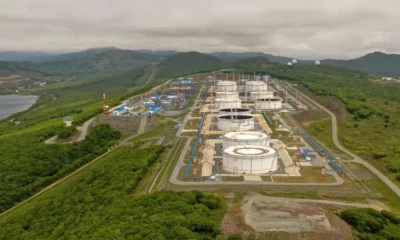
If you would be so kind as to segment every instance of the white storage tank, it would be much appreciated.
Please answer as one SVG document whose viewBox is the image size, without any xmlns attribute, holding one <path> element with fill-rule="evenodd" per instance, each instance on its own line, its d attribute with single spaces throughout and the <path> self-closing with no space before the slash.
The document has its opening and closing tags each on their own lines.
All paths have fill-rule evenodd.
<svg viewBox="0 0 400 240">
<path fill-rule="evenodd" d="M 260 99 L 269 98 L 273 98 L 274 96 L 274 92 L 263 91 L 260 91 L 256 92 L 250 92 L 250 97 L 254 99 Z"/>
<path fill-rule="evenodd" d="M 237 92 L 216 92 L 216 98 L 219 99 L 235 99 L 239 98 L 239 93 Z"/>
<path fill-rule="evenodd" d="M 223 162 L 222 169 L 229 172 L 241 174 L 259 174 L 266 173 L 278 170 L 277 155 L 276 150 L 270 147 L 253 145 L 244 145 L 242 146 L 233 146 L 226 148 L 223 152 Z"/>
<path fill-rule="evenodd" d="M 269 146 L 269 137 L 267 133 L 265 132 L 232 132 L 225 134 L 223 137 L 223 149 L 233 146 L 251 145 L 262 146 Z"/>
<path fill-rule="evenodd" d="M 226 131 L 245 131 L 249 130 L 254 129 L 254 117 L 250 115 L 224 115 L 218 117 L 218 129 Z"/>
<path fill-rule="evenodd" d="M 259 81 L 254 81 L 250 84 L 246 84 L 246 91 L 251 91 L 249 92 L 254 91 L 256 92 L 261 91 L 268 91 L 268 85 L 263 82 Z"/>
<path fill-rule="evenodd" d="M 251 110 L 246 108 L 224 108 L 226 109 L 221 109 L 219 110 L 219 114 L 220 116 L 225 115 L 251 115 Z"/>
<path fill-rule="evenodd" d="M 214 105 L 215 109 L 233 108 L 241 108 L 241 100 L 239 99 L 215 99 L 215 101 Z"/>
<path fill-rule="evenodd" d="M 217 92 L 232 91 L 237 91 L 237 83 L 233 81 L 219 81 L 217 84 L 216 92 L 217 90 Z"/>
<path fill-rule="evenodd" d="M 278 98 L 266 98 L 262 99 L 256 99 L 255 102 L 255 109 L 260 110 L 270 110 L 281 109 L 282 107 L 282 99 Z"/>
</svg>

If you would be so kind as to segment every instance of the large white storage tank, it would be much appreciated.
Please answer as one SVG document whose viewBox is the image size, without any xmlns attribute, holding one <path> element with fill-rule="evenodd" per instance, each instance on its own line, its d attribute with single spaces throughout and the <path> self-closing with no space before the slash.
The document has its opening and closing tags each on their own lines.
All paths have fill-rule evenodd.
<svg viewBox="0 0 400 240">
<path fill-rule="evenodd" d="M 258 99 L 273 98 L 274 96 L 274 92 L 263 91 L 259 91 L 257 92 L 250 92 L 250 97 L 254 99 Z"/>
<path fill-rule="evenodd" d="M 218 129 L 226 131 L 245 131 L 249 130 L 254 129 L 254 118 L 253 116 L 245 115 L 224 115 L 218 117 L 218 124 L 217 122 Z"/>
<path fill-rule="evenodd" d="M 278 98 L 267 98 L 263 99 L 256 99 L 255 102 L 255 109 L 266 110 L 272 110 L 281 109 L 282 107 L 282 99 Z"/>
<path fill-rule="evenodd" d="M 267 133 L 263 132 L 229 132 L 223 136 L 223 149 L 233 146 L 253 145 L 260 146 L 269 146 L 269 137 Z"/>
<path fill-rule="evenodd" d="M 225 115 L 251 115 L 251 110 L 246 108 L 227 108 L 223 109 L 219 109 L 219 114 L 220 116 Z"/>
<path fill-rule="evenodd" d="M 235 99 L 239 98 L 239 93 L 237 92 L 216 92 L 216 98 L 219 99 Z"/>
<path fill-rule="evenodd" d="M 241 108 L 241 100 L 239 99 L 215 99 L 214 105 L 215 109 L 235 108 Z"/>
<path fill-rule="evenodd" d="M 241 174 L 260 174 L 278 170 L 277 155 L 276 150 L 270 147 L 253 145 L 246 145 L 242 146 L 233 146 L 226 148 L 223 152 L 223 162 L 222 169 L 229 172 Z"/>
<path fill-rule="evenodd" d="M 246 91 L 267 91 L 268 89 L 268 85 L 263 82 L 259 81 L 254 81 L 250 84 L 248 84 L 246 83 L 245 89 L 246 87 Z"/>
<path fill-rule="evenodd" d="M 217 86 L 216 91 L 218 92 L 233 91 L 237 91 L 237 83 L 233 81 L 219 81 L 217 84 Z"/>
</svg>

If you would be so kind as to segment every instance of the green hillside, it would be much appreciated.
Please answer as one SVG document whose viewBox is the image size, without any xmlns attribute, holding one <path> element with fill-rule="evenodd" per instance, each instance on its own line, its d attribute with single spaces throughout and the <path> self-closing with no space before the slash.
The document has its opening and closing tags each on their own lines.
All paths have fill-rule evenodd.
<svg viewBox="0 0 400 240">
<path fill-rule="evenodd" d="M 235 66 L 240 67 L 253 66 L 257 67 L 261 67 L 264 65 L 272 63 L 265 57 L 263 56 L 254 56 L 256 57 L 252 57 L 244 59 L 239 60 L 232 64 Z"/>
<path fill-rule="evenodd" d="M 271 54 L 267 54 L 260 52 L 244 52 L 240 53 L 228 52 L 214 52 L 209 54 L 217 57 L 224 61 L 231 62 L 235 62 L 243 59 L 255 57 L 262 57 L 266 58 L 271 62 L 285 64 L 288 62 L 292 61 L 293 58 L 286 57 L 273 55 Z M 298 60 L 298 63 L 307 64 L 312 63 L 312 61 L 306 60 Z"/>
<path fill-rule="evenodd" d="M 179 53 L 166 59 L 157 66 L 157 78 L 166 79 L 172 78 L 193 73 L 200 72 L 210 71 L 223 68 L 229 66 L 229 64 L 227 64 L 218 58 L 214 56 L 209 55 L 197 52 L 186 52 L 182 53 Z"/>
<path fill-rule="evenodd" d="M 388 54 L 380 52 L 374 52 L 359 58 L 348 60 L 341 60 L 327 59 L 320 62 L 323 64 L 327 64 L 342 67 L 349 69 L 363 71 L 371 74 L 383 76 L 387 76 L 400 77 L 400 55 L 394 54 Z"/>
<path fill-rule="evenodd" d="M 41 71 L 53 74 L 69 75 L 75 75 L 77 74 L 82 75 L 92 73 L 97 73 L 127 70 L 142 67 L 150 64 L 159 62 L 161 58 L 148 54 L 128 50 L 113 49 L 99 52 L 88 51 L 73 54 L 61 55 L 57 58 L 51 61 L 42 62 L 36 65 Z"/>
</svg>

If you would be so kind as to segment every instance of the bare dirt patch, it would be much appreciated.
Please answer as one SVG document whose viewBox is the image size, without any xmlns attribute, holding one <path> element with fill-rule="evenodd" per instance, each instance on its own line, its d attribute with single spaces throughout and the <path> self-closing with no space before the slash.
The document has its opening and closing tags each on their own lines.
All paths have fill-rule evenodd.
<svg viewBox="0 0 400 240">
<path fill-rule="evenodd" d="M 319 203 L 318 200 L 303 200 L 287 198 L 281 198 L 264 196 L 256 193 L 243 197 L 242 203 L 230 203 L 229 209 L 224 218 L 221 225 L 221 231 L 223 235 L 238 234 L 245 236 L 253 236 L 253 239 L 314 239 L 318 240 L 327 239 L 339 240 L 348 239 L 352 239 L 351 228 L 342 220 L 336 215 L 330 212 L 329 209 L 334 208 L 343 208 L 350 207 L 345 204 L 338 202 L 338 207 L 333 203 Z"/>
</svg>

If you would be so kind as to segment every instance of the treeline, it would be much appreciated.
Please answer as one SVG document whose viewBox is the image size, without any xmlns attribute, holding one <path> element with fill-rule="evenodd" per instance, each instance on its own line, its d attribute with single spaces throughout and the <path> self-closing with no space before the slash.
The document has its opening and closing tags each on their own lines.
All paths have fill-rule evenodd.
<svg viewBox="0 0 400 240">
<path fill-rule="evenodd" d="M 355 235 L 357 239 L 364 240 L 396 240 L 400 239 L 400 218 L 388 211 L 384 210 L 380 212 L 370 208 L 363 208 L 359 209 L 351 209 L 341 212 L 340 217 L 344 220 L 356 230 Z"/>
<path fill-rule="evenodd" d="M 0 213 L 32 195 L 53 182 L 71 172 L 105 152 L 113 141 L 120 137 L 120 133 L 107 125 L 100 125 L 93 128 L 90 134 L 83 141 L 73 144 L 51 145 L 47 145 L 42 142 L 38 143 L 36 137 L 32 134 L 13 135 L 12 137 L 0 138 L 0 163 L 1 167 L 0 176 Z"/>
<path fill-rule="evenodd" d="M 12 214 L 0 219 L 0 239 L 27 239 L 141 239 L 214 239 L 219 233 L 219 224 L 225 212 L 225 205 L 219 197 L 202 193 L 198 191 L 184 192 L 163 191 L 148 195 L 142 195 L 136 191 L 141 181 L 148 173 L 154 163 L 163 159 L 164 146 L 154 146 L 146 148 L 136 147 L 120 147 L 99 160 L 79 174 L 61 184 L 51 191 L 47 192 L 30 202 L 29 206 L 23 206 Z"/>
</svg>

